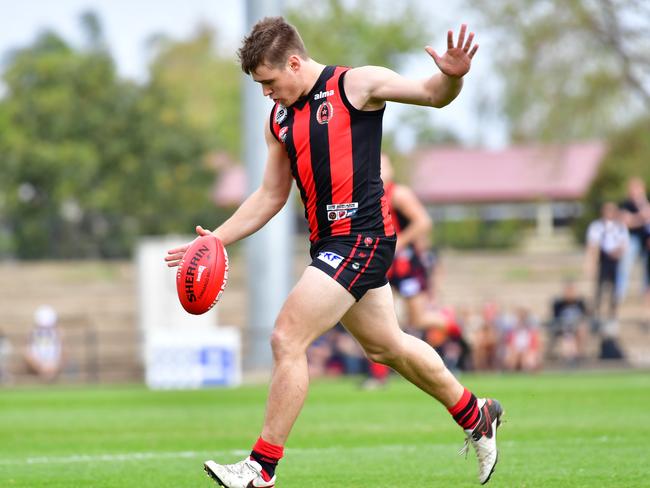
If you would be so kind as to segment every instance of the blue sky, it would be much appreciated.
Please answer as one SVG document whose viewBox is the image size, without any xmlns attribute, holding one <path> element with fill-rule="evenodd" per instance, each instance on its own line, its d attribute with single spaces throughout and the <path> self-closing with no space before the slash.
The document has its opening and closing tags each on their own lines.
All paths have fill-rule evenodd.
<svg viewBox="0 0 650 488">
<path fill-rule="evenodd" d="M 174 38 L 187 38 L 201 22 L 216 26 L 225 45 L 234 52 L 245 30 L 244 1 L 227 0 L 11 0 L 0 0 L 0 55 L 4 56 L 8 50 L 31 43 L 39 31 L 50 27 L 72 42 L 81 42 L 79 19 L 81 12 L 92 10 L 99 14 L 110 50 L 114 57 L 121 75 L 139 80 L 146 76 L 148 59 L 145 42 L 155 33 L 164 33 Z M 478 121 L 473 110 L 479 90 L 485 90 L 486 86 L 498 87 L 490 73 L 489 49 L 479 31 L 478 36 L 481 47 L 461 95 L 453 104 L 440 111 L 430 111 L 436 125 L 450 125 L 456 127 L 465 141 L 472 144 L 480 142 L 493 148 L 505 143 L 505 130 L 498 120 Z M 462 21 L 471 23 L 471 18 L 465 18 L 467 13 L 452 7 L 456 0 L 422 0 L 425 11 L 435 12 L 435 25 L 446 25 L 430 42 L 440 53 L 446 44 L 446 27 L 457 29 Z M 433 64 L 423 50 L 421 57 L 413 55 L 402 74 L 414 77 L 426 77 Z M 394 109 L 387 112 L 386 127 L 395 124 L 399 110 L 424 110 L 405 108 Z M 405 150 L 411 145 L 408 134 L 402 134 L 402 145 Z"/>
</svg>

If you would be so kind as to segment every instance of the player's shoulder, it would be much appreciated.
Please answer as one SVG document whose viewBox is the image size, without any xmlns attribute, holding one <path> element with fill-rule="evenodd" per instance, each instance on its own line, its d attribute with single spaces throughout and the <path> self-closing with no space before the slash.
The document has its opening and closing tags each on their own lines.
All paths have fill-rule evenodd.
<svg viewBox="0 0 650 488">
<path fill-rule="evenodd" d="M 372 84 L 381 82 L 387 78 L 394 74 L 394 72 L 386 67 L 371 65 L 364 65 L 366 66 L 354 67 L 348 69 L 345 75 L 346 83 Z"/>
</svg>

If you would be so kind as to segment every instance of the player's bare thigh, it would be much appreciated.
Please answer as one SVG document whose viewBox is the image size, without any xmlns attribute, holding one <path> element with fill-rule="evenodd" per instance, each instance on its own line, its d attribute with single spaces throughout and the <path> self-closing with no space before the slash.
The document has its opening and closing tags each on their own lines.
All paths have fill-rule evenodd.
<svg viewBox="0 0 650 488">
<path fill-rule="evenodd" d="M 277 318 L 272 338 L 272 343 L 275 353 L 289 349 L 299 353 L 303 353 L 313 341 L 336 324 L 350 307 L 355 303 L 354 297 L 338 283 L 322 271 L 312 266 L 308 266 L 286 300 Z"/>
<path fill-rule="evenodd" d="M 389 285 L 387 284 L 381 287 L 369 290 L 360 301 L 354 304 L 343 317 L 342 321 L 345 326 L 355 337 L 369 355 L 382 353 L 388 350 L 394 350 L 400 345 L 403 332 L 399 326 L 395 311 L 392 292 Z"/>
</svg>

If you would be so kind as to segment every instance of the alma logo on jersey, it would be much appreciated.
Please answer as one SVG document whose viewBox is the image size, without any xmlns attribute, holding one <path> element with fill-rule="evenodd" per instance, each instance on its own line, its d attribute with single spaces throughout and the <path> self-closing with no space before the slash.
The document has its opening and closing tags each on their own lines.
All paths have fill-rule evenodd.
<svg viewBox="0 0 650 488">
<path fill-rule="evenodd" d="M 275 114 L 275 123 L 277 124 L 281 124 L 286 118 L 288 114 L 288 109 L 281 104 L 278 104 Z"/>
<path fill-rule="evenodd" d="M 314 100 L 319 100 L 325 98 L 329 96 L 333 96 L 334 94 L 334 89 L 327 91 L 321 91 L 318 93 L 314 95 Z"/>
<path fill-rule="evenodd" d="M 324 124 L 328 124 L 332 118 L 334 114 L 333 105 L 325 100 L 318 108 L 316 112 L 316 116 L 318 123 L 322 125 Z"/>
<path fill-rule="evenodd" d="M 346 218 L 351 217 L 357 213 L 358 209 L 358 202 L 353 202 L 351 203 L 335 204 L 327 205 L 326 209 L 327 211 L 328 221 L 337 221 Z"/>
<path fill-rule="evenodd" d="M 286 126 L 284 127 L 282 127 L 279 132 L 279 138 L 282 143 L 284 143 L 286 139 L 288 132 L 288 127 Z"/>
<path fill-rule="evenodd" d="M 335 269 L 340 265 L 344 258 L 336 253 L 330 252 L 320 252 L 317 258 L 330 266 Z"/>
</svg>

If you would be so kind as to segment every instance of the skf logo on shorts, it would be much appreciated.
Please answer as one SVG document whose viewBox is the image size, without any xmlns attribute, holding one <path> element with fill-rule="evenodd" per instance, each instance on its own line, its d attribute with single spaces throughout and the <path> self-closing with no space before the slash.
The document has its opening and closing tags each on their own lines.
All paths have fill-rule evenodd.
<svg viewBox="0 0 650 488">
<path fill-rule="evenodd" d="M 326 207 L 327 211 L 328 221 L 337 221 L 346 218 L 351 217 L 357 213 L 358 209 L 358 202 L 351 202 L 353 203 L 335 204 L 331 204 Z"/>
<path fill-rule="evenodd" d="M 326 124 L 330 121 L 334 114 L 333 105 L 325 100 L 318 108 L 316 112 L 317 122 L 322 125 Z"/>
<path fill-rule="evenodd" d="M 344 258 L 336 253 L 330 252 L 320 252 L 317 258 L 330 266 L 335 269 L 340 265 Z"/>
<path fill-rule="evenodd" d="M 287 108 L 280 104 L 279 103 L 275 114 L 275 123 L 279 125 L 280 124 L 285 120 L 288 114 L 288 112 Z"/>
</svg>

